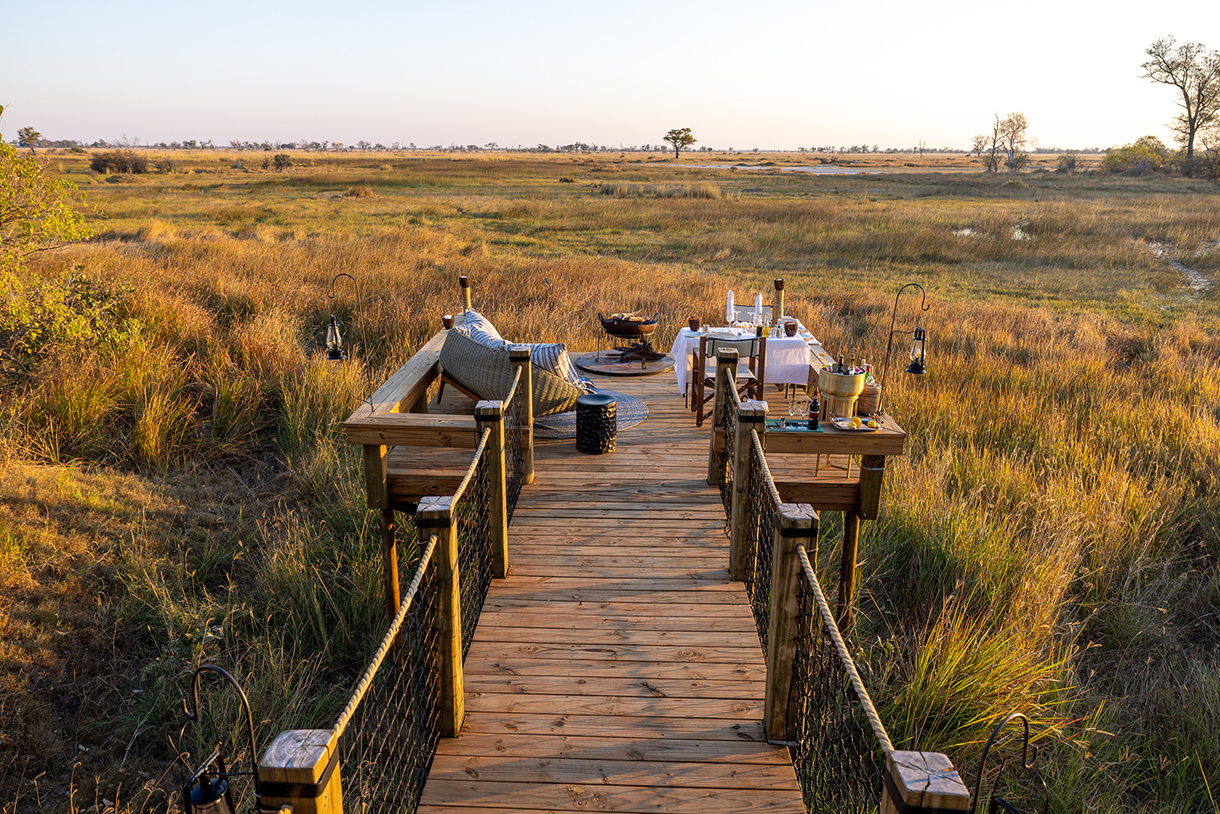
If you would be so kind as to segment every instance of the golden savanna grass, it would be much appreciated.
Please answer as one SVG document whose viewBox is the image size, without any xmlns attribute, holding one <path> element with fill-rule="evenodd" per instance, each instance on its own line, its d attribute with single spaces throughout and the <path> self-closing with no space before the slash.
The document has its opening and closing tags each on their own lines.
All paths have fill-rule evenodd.
<svg viewBox="0 0 1220 814">
<path fill-rule="evenodd" d="M 789 306 L 830 348 L 880 358 L 896 289 L 913 280 L 929 289 L 932 372 L 922 381 L 895 384 L 889 407 L 910 432 L 909 454 L 894 463 L 879 521 L 863 524 L 859 627 L 853 644 L 887 725 L 901 747 L 948 752 L 969 781 L 990 726 L 1014 709 L 1035 717 L 1056 810 L 1212 810 L 1207 788 L 1220 778 L 1220 498 L 1219 288 L 1191 289 L 1170 256 L 1213 283 L 1220 260 L 1220 195 L 1208 183 L 1045 172 L 985 177 L 968 157 L 871 155 L 846 158 L 893 174 L 812 177 L 778 169 L 816 161 L 812 155 L 544 156 L 402 154 L 389 156 L 296 155 L 285 172 L 233 170 L 237 154 L 200 153 L 130 185 L 87 174 L 87 158 L 55 154 L 50 166 L 86 189 L 97 238 L 42 259 L 27 285 L 55 287 L 72 271 L 122 296 L 115 340 L 102 346 L 58 347 L 5 390 L 0 418 L 0 572 L 4 650 L 0 787 L 5 811 L 84 809 L 105 798 L 123 809 L 158 805 L 160 782 L 184 672 L 201 658 L 216 658 L 241 675 L 257 714 L 261 744 L 281 729 L 324 725 L 380 630 L 376 536 L 366 516 L 357 456 L 344 445 L 336 423 L 458 309 L 457 275 L 471 276 L 476 304 L 509 336 L 593 349 L 600 341 L 597 311 L 660 313 L 662 346 L 689 314 L 716 321 L 726 288 L 752 294 L 785 277 Z M 336 370 L 316 360 L 329 313 L 343 320 L 353 359 Z M 833 585 L 837 553 L 827 544 L 820 565 Z M 761 169 L 711 169 L 683 164 L 765 164 Z M 912 323 L 916 303 L 904 296 L 900 326 Z"/>
</svg>

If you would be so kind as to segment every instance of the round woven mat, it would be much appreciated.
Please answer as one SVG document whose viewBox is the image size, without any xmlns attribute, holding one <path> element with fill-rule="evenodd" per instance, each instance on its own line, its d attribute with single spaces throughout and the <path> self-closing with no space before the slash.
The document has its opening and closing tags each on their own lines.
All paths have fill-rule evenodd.
<svg viewBox="0 0 1220 814">
<path fill-rule="evenodd" d="M 576 438 L 576 410 L 535 418 L 533 435 L 538 438 L 559 439 Z M 616 402 L 617 431 L 622 431 L 641 423 L 648 415 L 647 406 L 639 399 L 619 392 L 599 388 L 597 392 L 614 397 Z"/>
</svg>

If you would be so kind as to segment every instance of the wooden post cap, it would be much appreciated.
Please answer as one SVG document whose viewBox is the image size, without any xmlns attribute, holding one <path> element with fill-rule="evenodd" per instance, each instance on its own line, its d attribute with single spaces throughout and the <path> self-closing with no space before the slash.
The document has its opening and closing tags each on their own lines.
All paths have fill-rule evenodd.
<svg viewBox="0 0 1220 814">
<path fill-rule="evenodd" d="M 463 275 L 459 277 L 459 283 L 462 288 L 467 288 L 471 285 L 468 277 L 469 276 Z"/>
<path fill-rule="evenodd" d="M 515 344 L 508 347 L 510 361 L 517 362 L 531 360 L 532 351 L 529 345 L 519 344 Z"/>
<path fill-rule="evenodd" d="M 887 789 L 883 793 L 881 809 L 882 814 L 898 811 L 891 798 L 888 787 L 892 784 L 906 806 L 957 811 L 969 811 L 971 796 L 949 758 L 945 754 L 913 751 L 893 751 L 886 756 Z"/>
<path fill-rule="evenodd" d="M 719 364 L 737 361 L 739 356 L 739 351 L 735 348 L 719 348 L 717 351 L 717 358 Z"/>
</svg>

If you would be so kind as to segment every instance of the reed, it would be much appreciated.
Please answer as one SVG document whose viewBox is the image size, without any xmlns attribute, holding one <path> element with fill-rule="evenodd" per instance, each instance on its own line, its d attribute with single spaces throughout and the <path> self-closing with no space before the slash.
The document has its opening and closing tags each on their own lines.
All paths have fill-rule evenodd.
<svg viewBox="0 0 1220 814">
<path fill-rule="evenodd" d="M 89 736 L 118 731 L 123 747 L 91 751 L 78 778 L 86 792 L 146 784 L 119 772 L 126 752 L 162 761 L 183 671 L 202 658 L 219 658 L 240 672 L 259 711 L 261 732 L 323 724 L 374 638 L 379 611 L 376 534 L 365 511 L 358 456 L 342 442 L 336 423 L 458 309 L 457 274 L 475 280 L 475 303 L 510 337 L 594 349 L 602 340 L 595 312 L 660 313 L 659 345 L 691 315 L 717 322 L 725 288 L 746 296 L 785 276 L 789 307 L 829 346 L 880 362 L 894 290 L 913 278 L 930 289 L 931 373 L 918 383 L 896 380 L 886 401 L 912 437 L 887 482 L 883 518 L 863 525 L 857 647 L 895 738 L 908 748 L 948 751 L 968 773 L 991 724 L 1014 707 L 1037 713 L 1045 735 L 1053 801 L 1062 809 L 1206 810 L 1220 771 L 1217 662 L 1220 541 L 1220 337 L 1216 287 L 1194 293 L 1152 242 L 1214 283 L 1220 221 L 1214 188 L 1191 181 L 1052 174 L 1024 175 L 1019 185 L 973 173 L 838 177 L 683 168 L 609 157 L 434 160 L 303 156 L 283 173 L 235 171 L 212 155 L 177 159 L 189 173 L 148 174 L 140 186 L 100 184 L 92 191 L 98 237 L 35 264 L 36 286 L 5 287 L 6 314 L 38 302 L 74 309 L 71 298 L 45 297 L 78 264 L 96 290 L 113 294 L 105 336 L 51 346 L 0 396 L 0 575 L 71 610 L 82 596 L 100 596 L 99 615 L 79 622 L 107 690 L 89 707 Z M 74 745 L 43 731 L 0 742 L 0 776 L 17 778 L 31 753 L 67 779 Z M 316 360 L 328 314 L 341 319 L 354 357 L 336 368 Z M 2 610 L 0 632 L 50 644 L 57 629 Z M 38 689 L 30 679 L 5 673 L 5 689 L 29 718 Z M 31 787 L 0 780 L 4 808 L 36 806 Z M 88 179 L 84 157 L 57 156 L 67 178 Z M 342 271 L 360 280 L 359 295 L 343 281 L 329 301 L 330 280 Z M 91 526 L 95 561 L 78 555 Z"/>
</svg>

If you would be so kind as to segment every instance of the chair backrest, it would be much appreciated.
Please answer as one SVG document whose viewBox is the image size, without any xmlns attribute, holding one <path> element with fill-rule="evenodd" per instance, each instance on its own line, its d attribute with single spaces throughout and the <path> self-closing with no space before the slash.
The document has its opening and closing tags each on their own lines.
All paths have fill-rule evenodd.
<svg viewBox="0 0 1220 814">
<path fill-rule="evenodd" d="M 733 349 L 738 351 L 739 365 L 755 371 L 761 381 L 761 373 L 765 359 L 766 338 L 757 336 L 735 339 L 720 338 L 703 335 L 694 350 L 694 360 L 687 365 L 691 378 L 701 373 L 705 376 L 713 374 L 717 352 L 722 349 Z"/>
<path fill-rule="evenodd" d="M 750 306 L 734 307 L 734 321 L 752 323 L 755 318 L 755 310 L 751 304 Z M 764 305 L 762 309 L 763 319 L 770 323 L 771 305 Z"/>
</svg>

